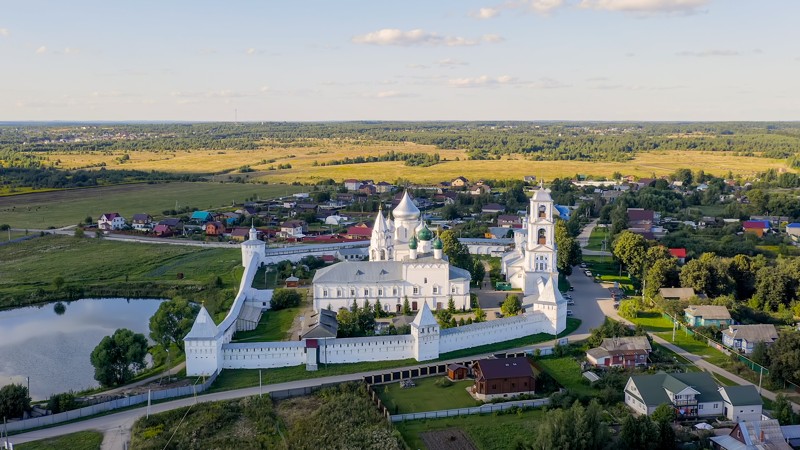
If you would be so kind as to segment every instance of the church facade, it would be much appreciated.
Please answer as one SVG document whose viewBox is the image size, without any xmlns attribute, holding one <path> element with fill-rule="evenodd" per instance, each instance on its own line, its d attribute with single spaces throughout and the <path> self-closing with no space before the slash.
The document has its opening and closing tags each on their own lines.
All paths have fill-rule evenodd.
<svg viewBox="0 0 800 450">
<path fill-rule="evenodd" d="M 404 300 L 408 299 L 412 311 L 419 311 L 425 303 L 433 311 L 446 308 L 451 297 L 457 309 L 470 309 L 470 275 L 468 271 L 452 266 L 443 254 L 443 243 L 420 218 L 420 212 L 406 192 L 398 205 L 392 212 L 393 220 L 385 217 L 382 210 L 378 212 L 372 232 L 367 261 L 346 261 L 318 270 L 313 280 L 313 304 L 315 311 L 329 307 L 333 310 L 349 307 L 354 300 L 360 306 L 367 302 L 372 305 L 379 301 L 385 311 L 393 313 L 402 311 Z"/>
</svg>

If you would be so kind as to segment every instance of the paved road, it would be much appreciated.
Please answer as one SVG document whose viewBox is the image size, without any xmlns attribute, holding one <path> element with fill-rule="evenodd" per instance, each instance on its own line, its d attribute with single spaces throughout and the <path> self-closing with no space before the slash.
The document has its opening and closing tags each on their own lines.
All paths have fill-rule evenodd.
<svg viewBox="0 0 800 450">
<path fill-rule="evenodd" d="M 593 278 L 585 276 L 579 267 L 575 267 L 573 274 L 568 279 L 574 290 L 568 293 L 572 296 L 575 304 L 568 307 L 573 313 L 573 317 L 583 320 L 578 329 L 570 336 L 571 340 L 582 340 L 588 338 L 591 329 L 596 328 L 602 325 L 605 319 L 605 315 L 599 305 L 601 300 L 609 298 L 609 291 L 598 283 L 594 283 Z"/>
<path fill-rule="evenodd" d="M 589 243 L 589 239 L 591 234 L 595 227 L 597 227 L 599 219 L 595 219 L 587 225 L 581 232 L 578 236 L 577 239 L 580 246 L 583 254 L 589 256 L 611 256 L 611 252 L 607 251 L 590 250 L 586 249 Z"/>
</svg>

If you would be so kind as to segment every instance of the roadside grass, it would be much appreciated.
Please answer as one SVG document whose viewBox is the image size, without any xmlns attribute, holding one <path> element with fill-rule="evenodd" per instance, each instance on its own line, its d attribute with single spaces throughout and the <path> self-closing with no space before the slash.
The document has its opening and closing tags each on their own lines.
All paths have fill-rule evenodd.
<svg viewBox="0 0 800 450">
<path fill-rule="evenodd" d="M 440 375 L 431 377 L 419 378 L 414 379 L 415 387 L 403 388 L 396 382 L 374 386 L 373 388 L 389 411 L 393 414 L 400 414 L 479 406 L 482 402 L 476 400 L 470 396 L 466 389 L 473 384 L 473 380 L 467 380 L 455 382 L 445 387 L 436 384 L 446 378 Z"/>
<path fill-rule="evenodd" d="M 133 286 L 170 288 L 192 286 L 195 291 L 206 289 L 219 276 L 225 287 L 233 287 L 238 283 L 241 272 L 239 249 L 208 248 L 168 245 L 155 245 L 63 236 L 49 235 L 22 242 L 0 246 L 0 297 L 0 307 L 14 305 L 13 297 L 28 297 L 40 289 L 44 295 L 38 297 L 66 298 L 66 289 L 71 286 L 78 287 L 85 291 L 94 288 L 105 291 L 117 288 L 121 292 L 128 292 L 133 295 Z M 60 292 L 52 285 L 56 276 L 64 279 L 64 286 Z"/>
<path fill-rule="evenodd" d="M 640 325 L 647 331 L 659 333 L 669 331 L 671 336 L 671 332 L 673 328 L 673 323 L 668 319 L 664 318 L 660 312 L 656 311 L 640 311 L 637 318 L 630 321 L 636 324 Z"/>
<path fill-rule="evenodd" d="M 162 216 L 162 211 L 185 207 L 195 207 L 201 209 L 212 209 L 231 206 L 233 202 L 241 203 L 247 198 L 254 197 L 265 199 L 278 197 L 302 191 L 307 187 L 278 184 L 263 185 L 231 183 L 172 182 L 159 184 L 135 184 L 59 191 L 0 197 L 0 223 L 7 223 L 13 228 L 32 228 L 43 229 L 77 224 L 90 215 L 95 221 L 102 214 L 108 212 L 118 212 L 129 221 L 135 213 L 147 213 L 156 218 Z"/>
<path fill-rule="evenodd" d="M 65 449 L 76 450 L 100 450 L 103 437 L 102 433 L 95 431 L 83 431 L 51 438 L 14 445 L 15 450 L 61 450 Z"/>
<path fill-rule="evenodd" d="M 597 226 L 592 231 L 590 235 L 586 249 L 590 250 L 601 251 L 602 249 L 602 244 L 603 240 L 607 238 L 609 234 L 607 227 L 603 227 Z M 607 252 L 610 249 L 606 248 Z M 608 244 L 610 247 L 610 242 Z"/>
<path fill-rule="evenodd" d="M 672 340 L 672 332 L 658 332 L 657 335 L 670 342 L 682 348 L 688 352 L 700 356 L 710 363 L 721 367 L 725 367 L 729 363 L 730 359 L 727 355 L 707 345 L 706 340 L 698 341 L 688 334 L 683 330 L 677 330 L 675 334 L 675 341 Z"/>
<path fill-rule="evenodd" d="M 479 450 L 503 450 L 517 448 L 532 441 L 546 412 L 540 409 L 535 409 L 513 414 L 472 415 L 438 419 L 426 419 L 394 423 L 395 427 L 400 433 L 408 447 L 412 449 L 426 449 L 419 434 L 429 431 L 444 430 L 450 428 L 457 428 L 462 430 L 468 435 Z"/>
<path fill-rule="evenodd" d="M 542 333 L 518 339 L 440 354 L 438 359 L 430 361 L 418 361 L 412 358 L 402 360 L 382 361 L 375 361 L 341 364 L 319 364 L 318 370 L 313 372 L 307 371 L 304 364 L 289 367 L 266 369 L 261 369 L 262 381 L 264 385 L 307 379 L 393 369 L 420 365 L 453 359 L 466 358 L 475 355 L 487 354 L 547 341 L 553 339 L 552 335 Z M 237 369 L 235 370 L 223 370 L 217 378 L 208 393 L 242 388 L 258 386 L 259 380 L 259 369 Z M 580 319 L 568 318 L 567 329 L 558 336 L 564 336 L 575 331 L 580 325 Z"/>
</svg>

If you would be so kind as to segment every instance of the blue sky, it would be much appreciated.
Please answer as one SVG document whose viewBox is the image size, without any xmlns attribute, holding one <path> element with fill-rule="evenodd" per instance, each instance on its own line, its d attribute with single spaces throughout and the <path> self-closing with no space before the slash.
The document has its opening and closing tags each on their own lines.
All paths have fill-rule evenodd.
<svg viewBox="0 0 800 450">
<path fill-rule="evenodd" d="M 152 120 L 233 121 L 288 120 L 663 120 L 800 120 L 800 3 L 796 0 L 597 0 L 375 1 L 190 1 L 138 1 L 134 2 L 3 0 L 0 17 L 0 120 Z"/>
</svg>

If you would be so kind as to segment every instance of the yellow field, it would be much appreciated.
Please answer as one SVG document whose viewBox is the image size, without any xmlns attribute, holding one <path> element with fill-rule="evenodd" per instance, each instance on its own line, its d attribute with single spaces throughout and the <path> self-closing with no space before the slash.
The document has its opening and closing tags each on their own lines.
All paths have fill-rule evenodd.
<svg viewBox="0 0 800 450">
<path fill-rule="evenodd" d="M 772 168 L 786 169 L 784 160 L 737 156 L 723 152 L 666 151 L 643 153 L 630 162 L 549 161 L 527 161 L 520 155 L 512 155 L 501 160 L 483 161 L 466 161 L 466 152 L 461 150 L 441 150 L 433 146 L 408 143 L 319 140 L 309 140 L 314 146 L 282 148 L 267 145 L 259 150 L 131 152 L 129 161 L 121 164 L 116 160 L 123 152 L 63 153 L 48 154 L 50 162 L 60 161 L 59 168 L 79 168 L 105 162 L 108 169 L 130 169 L 209 173 L 231 171 L 227 174 L 217 176 L 214 180 L 224 180 L 238 175 L 237 169 L 247 164 L 256 171 L 244 174 L 247 179 L 274 182 L 313 182 L 330 177 L 338 181 L 349 178 L 392 181 L 403 178 L 413 182 L 432 183 L 463 176 L 472 179 L 488 178 L 501 179 L 533 175 L 546 180 L 578 174 L 610 177 L 614 172 L 645 177 L 666 175 L 680 168 L 701 169 L 716 175 L 732 174 L 747 176 Z M 313 166 L 315 160 L 319 163 L 357 156 L 381 155 L 391 150 L 398 152 L 439 153 L 443 161 L 432 167 L 409 167 L 400 162 L 384 162 L 338 166 Z M 268 166 L 290 163 L 293 169 L 267 170 Z M 273 159 L 273 163 L 262 162 Z"/>
</svg>

